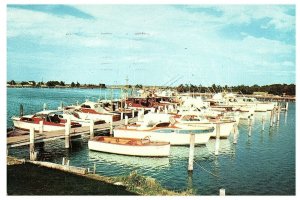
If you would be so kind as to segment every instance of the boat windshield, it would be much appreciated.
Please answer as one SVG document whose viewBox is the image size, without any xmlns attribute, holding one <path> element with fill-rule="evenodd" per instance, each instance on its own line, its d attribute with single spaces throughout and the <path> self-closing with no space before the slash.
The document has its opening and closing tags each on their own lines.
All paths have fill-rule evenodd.
<svg viewBox="0 0 300 200">
<path fill-rule="evenodd" d="M 195 115 L 186 115 L 182 117 L 181 120 L 184 121 L 202 121 L 205 119 L 203 117 Z"/>
</svg>

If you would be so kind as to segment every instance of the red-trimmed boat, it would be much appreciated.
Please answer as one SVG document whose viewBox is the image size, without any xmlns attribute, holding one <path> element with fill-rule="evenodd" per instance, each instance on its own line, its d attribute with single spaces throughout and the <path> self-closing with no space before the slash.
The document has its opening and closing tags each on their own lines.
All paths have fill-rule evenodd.
<svg viewBox="0 0 300 200">
<path fill-rule="evenodd" d="M 17 117 L 13 116 L 12 118 L 14 125 L 14 127 L 20 129 L 24 130 L 28 130 L 33 127 L 36 132 L 40 129 L 40 121 L 43 121 L 43 131 L 52 131 L 61 130 L 65 129 L 65 126 L 66 120 L 59 118 L 59 117 L 56 112 L 58 111 L 54 110 L 56 111 L 50 110 L 46 110 L 37 113 L 33 115 L 26 115 L 19 117 Z M 81 124 L 73 122 L 71 122 L 71 128 L 80 127 L 81 127 Z"/>
</svg>

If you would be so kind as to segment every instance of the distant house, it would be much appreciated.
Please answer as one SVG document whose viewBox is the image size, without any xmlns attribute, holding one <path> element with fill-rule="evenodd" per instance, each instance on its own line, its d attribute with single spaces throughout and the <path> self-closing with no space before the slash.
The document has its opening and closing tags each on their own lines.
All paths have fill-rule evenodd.
<svg viewBox="0 0 300 200">
<path fill-rule="evenodd" d="M 258 96 L 268 96 L 268 92 L 253 92 L 253 95 Z"/>
</svg>

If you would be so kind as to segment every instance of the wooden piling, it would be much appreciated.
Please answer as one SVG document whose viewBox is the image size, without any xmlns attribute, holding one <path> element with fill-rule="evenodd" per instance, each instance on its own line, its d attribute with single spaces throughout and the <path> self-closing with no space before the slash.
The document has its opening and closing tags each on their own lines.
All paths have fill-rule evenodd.
<svg viewBox="0 0 300 200">
<path fill-rule="evenodd" d="M 35 143 L 35 136 L 34 127 L 31 127 L 30 130 L 30 160 L 34 161 L 35 159 L 36 161 Z"/>
<path fill-rule="evenodd" d="M 42 134 L 43 132 L 44 126 L 43 125 L 43 121 L 42 119 L 39 123 L 39 133 Z"/>
<path fill-rule="evenodd" d="M 20 107 L 19 114 L 21 118 L 24 114 L 24 109 L 22 104 L 20 104 Z"/>
<path fill-rule="evenodd" d="M 110 125 L 110 135 L 114 134 L 113 133 L 113 115 L 111 116 Z"/>
<path fill-rule="evenodd" d="M 121 120 L 124 119 L 124 114 L 125 113 L 121 112 Z"/>
<path fill-rule="evenodd" d="M 135 110 L 132 109 L 132 118 L 136 117 L 135 116 Z"/>
<path fill-rule="evenodd" d="M 94 138 L 94 120 L 92 119 L 90 119 L 90 139 Z"/>
<path fill-rule="evenodd" d="M 288 104 L 290 103 L 286 102 L 285 109 L 287 112 L 288 110 Z"/>
<path fill-rule="evenodd" d="M 70 118 L 67 118 L 67 122 L 65 124 L 65 148 L 70 148 L 70 136 L 71 126 L 71 122 Z"/>
<path fill-rule="evenodd" d="M 44 111 L 47 110 L 47 104 L 45 102 L 43 105 L 43 109 Z"/>
<path fill-rule="evenodd" d="M 125 121 L 124 119 L 125 125 L 126 127 L 128 124 L 128 117 L 129 116 L 125 115 Z"/>
<path fill-rule="evenodd" d="M 195 138 L 195 134 L 190 134 L 190 144 L 189 155 L 188 170 L 189 171 L 193 171 L 193 166 L 194 154 Z"/>
<path fill-rule="evenodd" d="M 216 134 L 215 149 L 215 155 L 219 155 L 219 150 L 220 136 L 220 125 L 218 122 L 216 125 Z"/>
<path fill-rule="evenodd" d="M 219 191 L 219 196 L 225 196 L 225 189 L 221 188 Z"/>
</svg>

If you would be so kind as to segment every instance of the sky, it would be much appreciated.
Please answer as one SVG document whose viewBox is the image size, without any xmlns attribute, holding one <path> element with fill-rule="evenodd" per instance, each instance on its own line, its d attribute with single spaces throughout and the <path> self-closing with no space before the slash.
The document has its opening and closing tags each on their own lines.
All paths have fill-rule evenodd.
<svg viewBox="0 0 300 200">
<path fill-rule="evenodd" d="M 128 77 L 128 84 L 157 85 L 163 85 L 176 86 L 180 84 L 191 84 L 208 86 L 213 84 L 230 86 L 239 85 L 266 85 L 278 83 L 296 83 L 295 52 L 296 48 L 295 35 L 295 5 L 181 5 L 74 5 L 19 5 L 9 4 L 7 8 L 7 80 L 24 81 L 34 80 L 38 82 L 56 80 L 68 83 L 74 82 L 95 84 L 104 83 L 109 85 L 114 84 L 125 84 Z"/>
</svg>

